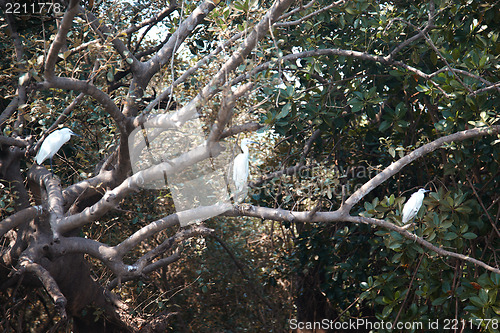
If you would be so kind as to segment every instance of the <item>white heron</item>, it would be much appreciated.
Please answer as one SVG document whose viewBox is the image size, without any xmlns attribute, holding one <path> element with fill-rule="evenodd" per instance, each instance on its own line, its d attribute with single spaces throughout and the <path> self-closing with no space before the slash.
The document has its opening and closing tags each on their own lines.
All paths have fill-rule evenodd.
<svg viewBox="0 0 500 333">
<path fill-rule="evenodd" d="M 245 138 L 241 142 L 241 147 L 242 153 L 237 155 L 233 162 L 233 179 L 235 188 L 235 192 L 233 196 L 235 202 L 239 202 L 243 200 L 246 194 L 247 186 L 247 182 L 249 174 L 249 148 L 246 146 L 251 143 L 258 143 Z"/>
<path fill-rule="evenodd" d="M 404 225 L 414 218 L 420 209 L 422 205 L 424 197 L 425 197 L 425 193 L 429 192 L 431 191 L 421 188 L 423 189 L 420 189 L 416 192 L 411 195 L 409 199 L 405 204 L 402 211 L 402 221 Z"/>
<path fill-rule="evenodd" d="M 69 128 L 63 128 L 53 132 L 46 137 L 41 146 L 35 158 L 37 164 L 41 164 L 48 158 L 50 159 L 51 171 L 52 169 L 52 158 L 62 146 L 65 143 L 70 140 L 72 135 L 80 136 L 76 134 Z"/>
</svg>

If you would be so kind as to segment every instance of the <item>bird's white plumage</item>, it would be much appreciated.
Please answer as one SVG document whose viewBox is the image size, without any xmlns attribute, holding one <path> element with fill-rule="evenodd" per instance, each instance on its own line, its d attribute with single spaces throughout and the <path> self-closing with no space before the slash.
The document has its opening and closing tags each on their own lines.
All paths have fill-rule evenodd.
<svg viewBox="0 0 500 333">
<path fill-rule="evenodd" d="M 63 128 L 53 132 L 46 137 L 41 146 L 37 154 L 35 159 L 38 164 L 42 164 L 47 158 L 52 159 L 52 158 L 62 146 L 65 143 L 71 138 L 71 135 L 76 135 L 71 129 L 67 128 Z"/>
<path fill-rule="evenodd" d="M 247 145 L 253 141 L 247 139 L 243 139 L 241 143 L 241 147 L 242 153 L 237 155 L 233 162 L 233 180 L 235 188 L 235 201 L 238 201 L 238 196 L 243 197 L 245 196 L 247 186 L 247 182 L 249 174 L 249 150 Z"/>
<path fill-rule="evenodd" d="M 405 225 L 407 223 L 414 218 L 420 209 L 422 205 L 425 194 L 425 193 L 429 191 L 424 189 L 419 189 L 417 192 L 413 193 L 409 199 L 406 203 L 403 208 L 402 215 L 402 221 Z"/>
</svg>

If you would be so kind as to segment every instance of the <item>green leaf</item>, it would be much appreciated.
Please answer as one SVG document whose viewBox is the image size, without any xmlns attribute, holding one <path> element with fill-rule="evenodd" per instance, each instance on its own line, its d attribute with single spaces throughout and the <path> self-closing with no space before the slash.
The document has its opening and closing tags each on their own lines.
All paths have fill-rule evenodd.
<svg viewBox="0 0 500 333">
<path fill-rule="evenodd" d="M 387 129 L 391 127 L 391 123 L 386 120 L 382 121 L 379 127 L 379 131 L 383 132 L 387 130 Z"/>
<path fill-rule="evenodd" d="M 387 306 L 383 308 L 382 314 L 383 318 L 387 318 L 389 316 L 393 309 L 393 306 Z"/>
<path fill-rule="evenodd" d="M 491 277 L 490 277 L 492 281 L 495 285 L 500 285 L 500 274 L 495 273 L 491 273 Z"/>
<path fill-rule="evenodd" d="M 452 240 L 457 238 L 459 236 L 456 233 L 452 232 L 447 232 L 444 237 L 445 240 Z"/>
<path fill-rule="evenodd" d="M 484 304 L 486 304 L 488 301 L 488 296 L 487 292 L 483 289 L 482 289 L 480 290 L 479 291 L 479 297 Z"/>
<path fill-rule="evenodd" d="M 473 239 L 477 238 L 477 235 L 471 232 L 468 232 L 462 235 L 462 237 L 466 239 Z"/>
<path fill-rule="evenodd" d="M 438 306 L 443 304 L 447 301 L 448 297 L 438 297 L 440 298 L 436 298 L 433 302 L 432 300 L 432 305 L 434 306 Z"/>
<path fill-rule="evenodd" d="M 453 221 L 451 220 L 445 220 L 445 221 L 439 224 L 439 227 L 444 230 L 448 229 L 449 228 L 453 225 Z"/>
<path fill-rule="evenodd" d="M 291 103 L 286 103 L 282 108 L 278 115 L 277 114 L 276 119 L 280 119 L 286 117 L 289 113 L 291 109 Z"/>
<path fill-rule="evenodd" d="M 430 53 L 430 59 L 433 65 L 436 66 L 437 64 L 437 54 L 432 50 Z"/>
<path fill-rule="evenodd" d="M 351 108 L 352 112 L 358 112 L 362 110 L 364 106 L 363 102 L 357 99 L 358 98 L 354 98 L 349 101 L 349 105 L 351 105 Z"/>
<path fill-rule="evenodd" d="M 479 298 L 480 297 L 474 296 L 470 298 L 470 301 L 475 305 L 480 308 L 482 308 L 484 307 L 486 302 L 484 302 Z"/>
</svg>

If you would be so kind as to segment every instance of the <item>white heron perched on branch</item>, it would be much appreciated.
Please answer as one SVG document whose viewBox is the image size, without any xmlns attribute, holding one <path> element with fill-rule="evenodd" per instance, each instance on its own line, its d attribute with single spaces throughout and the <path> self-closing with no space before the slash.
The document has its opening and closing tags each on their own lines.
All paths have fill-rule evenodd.
<svg viewBox="0 0 500 333">
<path fill-rule="evenodd" d="M 425 193 L 430 192 L 430 191 L 423 188 L 421 189 L 411 195 L 409 199 L 405 204 L 402 211 L 402 220 L 403 224 L 407 223 L 414 218 L 420 209 L 422 205 L 424 197 L 425 197 Z"/>
<path fill-rule="evenodd" d="M 249 151 L 248 144 L 253 143 L 258 143 L 245 138 L 241 142 L 241 147 L 242 153 L 237 155 L 233 162 L 233 180 L 235 188 L 235 193 L 233 194 L 233 198 L 235 202 L 239 202 L 243 201 L 244 197 L 246 196 L 248 176 L 249 176 Z"/>
<path fill-rule="evenodd" d="M 37 164 L 41 165 L 48 157 L 50 159 L 51 171 L 52 169 L 52 158 L 62 146 L 65 143 L 70 140 L 72 135 L 78 136 L 80 135 L 75 134 L 71 129 L 67 128 L 63 128 L 53 132 L 46 137 L 41 146 L 35 158 Z"/>
</svg>

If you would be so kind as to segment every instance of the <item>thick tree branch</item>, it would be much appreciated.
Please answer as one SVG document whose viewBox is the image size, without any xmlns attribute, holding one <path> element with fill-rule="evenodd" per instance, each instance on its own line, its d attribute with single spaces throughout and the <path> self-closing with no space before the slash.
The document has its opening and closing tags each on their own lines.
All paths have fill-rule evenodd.
<svg viewBox="0 0 500 333">
<path fill-rule="evenodd" d="M 223 98 L 222 105 L 217 114 L 217 118 L 212 126 L 211 131 L 207 139 L 208 143 L 213 143 L 217 142 L 220 138 L 226 125 L 229 123 L 232 118 L 233 114 L 233 109 L 235 105 L 236 101 L 244 95 L 248 93 L 249 90 L 253 88 L 253 83 L 248 83 L 238 87 L 234 93 L 230 92 Z"/>
<path fill-rule="evenodd" d="M 27 223 L 37 217 L 41 216 L 43 212 L 42 206 L 31 206 L 31 207 L 21 210 L 6 218 L 0 222 L 0 238 L 4 236 L 8 231 L 17 227 L 22 224 Z"/>
<path fill-rule="evenodd" d="M 40 187 L 45 187 L 46 191 L 47 205 L 47 209 L 50 215 L 49 221 L 53 234 L 54 240 L 59 240 L 59 235 L 57 232 L 57 225 L 59 220 L 64 216 L 63 201 L 62 191 L 59 179 L 51 174 L 46 168 L 35 164 L 30 170 L 28 174 L 28 179 L 36 183 Z"/>
<path fill-rule="evenodd" d="M 265 126 L 259 123 L 251 122 L 231 127 L 222 133 L 220 138 L 223 139 L 229 137 L 231 137 L 243 132 L 254 132 L 264 127 Z"/>
<path fill-rule="evenodd" d="M 31 260 L 25 258 L 21 260 L 19 265 L 20 267 L 19 274 L 23 274 L 27 272 L 35 274 L 39 279 L 42 283 L 45 289 L 52 299 L 62 319 L 67 319 L 66 310 L 66 305 L 67 301 L 56 282 L 47 270 L 40 265 L 31 261 Z"/>
<path fill-rule="evenodd" d="M 324 222 L 346 222 L 361 223 L 373 225 L 397 232 L 404 237 L 415 241 L 422 246 L 431 250 L 442 256 L 449 256 L 472 263 L 493 272 L 500 274 L 500 269 L 490 266 L 479 260 L 460 254 L 442 249 L 419 237 L 414 234 L 409 232 L 404 228 L 398 226 L 393 223 L 377 219 L 358 216 L 347 216 L 341 213 L 340 209 L 333 212 L 317 212 L 313 214 L 306 212 L 291 211 L 280 209 L 276 209 L 246 205 L 237 207 L 230 211 L 224 213 L 225 216 L 247 216 L 284 222 L 301 222 L 305 223 Z"/>
<path fill-rule="evenodd" d="M 172 57 L 183 42 L 211 11 L 219 4 L 220 0 L 204 0 L 198 6 L 179 26 L 175 32 L 172 35 L 169 40 L 156 55 L 151 58 L 146 64 L 147 71 L 144 75 L 149 78 L 156 73 L 157 73 L 161 66 L 165 65 Z"/>
<path fill-rule="evenodd" d="M 107 191 L 101 199 L 97 203 L 92 206 L 88 207 L 80 213 L 63 218 L 58 225 L 59 233 L 63 233 L 85 225 L 87 223 L 94 221 L 105 213 L 110 209 L 115 207 L 125 196 L 135 191 L 143 184 L 175 174 L 193 164 L 208 158 L 216 156 L 221 152 L 221 147 L 215 146 L 208 147 L 206 144 L 203 144 L 182 155 L 167 162 L 161 163 L 144 170 L 140 171 L 129 177 L 118 186 L 111 190 Z"/>
<path fill-rule="evenodd" d="M 28 140 L 16 137 L 14 137 L 0 136 L 0 145 L 12 146 L 16 146 L 22 148 L 24 148 L 28 146 L 29 145 L 29 141 Z"/>
<path fill-rule="evenodd" d="M 494 268 L 478 260 L 463 255 L 448 251 L 443 250 L 420 238 L 408 232 L 403 228 L 399 227 L 392 223 L 371 218 L 357 217 L 350 216 L 349 214 L 353 206 L 357 203 L 375 188 L 400 171 L 403 167 L 443 146 L 444 144 L 479 137 L 486 135 L 494 135 L 500 133 L 500 125 L 478 128 L 459 132 L 439 138 L 415 150 L 387 167 L 352 194 L 338 210 L 330 212 L 302 212 L 285 210 L 280 208 L 277 209 L 247 205 L 241 206 L 236 206 L 222 215 L 228 216 L 247 216 L 284 222 L 330 222 L 343 221 L 367 223 L 379 226 L 396 231 L 405 237 L 411 239 L 416 239 L 419 244 L 441 255 L 450 256 L 476 264 L 493 272 L 500 273 L 499 268 Z"/>
<path fill-rule="evenodd" d="M 455 141 L 461 141 L 472 138 L 479 137 L 486 135 L 492 135 L 500 133 L 500 125 L 477 128 L 459 132 L 439 138 L 417 149 L 390 165 L 365 184 L 349 197 L 341 208 L 343 210 L 347 213 L 349 213 L 353 206 L 357 203 L 371 191 L 389 178 L 398 173 L 403 167 L 441 147 L 445 144 Z"/>
<path fill-rule="evenodd" d="M 256 187 L 267 181 L 272 179 L 276 177 L 279 177 L 283 175 L 295 175 L 299 173 L 303 169 L 309 167 L 305 167 L 305 160 L 309 153 L 313 143 L 320 136 L 321 132 L 318 128 L 306 142 L 303 149 L 299 162 L 295 165 L 284 169 L 273 172 L 263 176 L 256 180 L 249 183 L 250 188 Z"/>
<path fill-rule="evenodd" d="M 54 40 L 49 49 L 45 65 L 45 76 L 48 81 L 51 81 L 54 76 L 55 65 L 57 61 L 59 52 L 65 43 L 67 35 L 72 26 L 73 19 L 77 13 L 79 0 L 71 0 L 61 22 L 61 24 Z"/>
<path fill-rule="evenodd" d="M 307 20 L 310 18 L 314 17 L 317 15 L 334 7 L 340 6 L 346 2 L 345 0 L 339 0 L 317 10 L 298 19 L 293 21 L 283 22 L 278 23 L 274 24 L 274 27 L 287 27 L 295 25 L 298 25 Z"/>
<path fill-rule="evenodd" d="M 108 95 L 95 86 L 88 82 L 71 78 L 53 77 L 52 79 L 41 84 L 40 87 L 47 89 L 52 88 L 57 88 L 78 91 L 92 97 L 99 102 L 112 117 L 114 119 L 117 126 L 122 134 L 127 134 L 127 126 L 128 122 L 127 119 Z"/>
<path fill-rule="evenodd" d="M 238 33 L 222 44 L 219 44 L 212 52 L 201 59 L 193 66 L 192 66 L 187 70 L 168 87 L 164 91 L 159 94 L 157 98 L 150 103 L 144 110 L 141 115 L 134 121 L 134 125 L 137 126 L 144 121 L 142 114 L 143 115 L 150 113 L 161 101 L 169 97 L 172 93 L 174 88 L 181 83 L 186 81 L 190 76 L 197 72 L 200 68 L 208 63 L 210 59 L 214 57 L 227 47 L 228 47 L 236 41 L 245 35 L 242 33 Z"/>
</svg>

